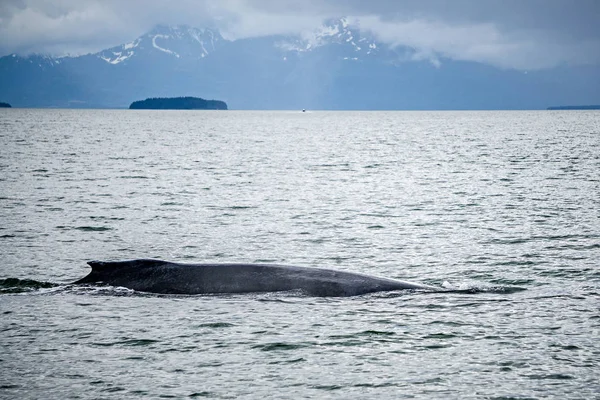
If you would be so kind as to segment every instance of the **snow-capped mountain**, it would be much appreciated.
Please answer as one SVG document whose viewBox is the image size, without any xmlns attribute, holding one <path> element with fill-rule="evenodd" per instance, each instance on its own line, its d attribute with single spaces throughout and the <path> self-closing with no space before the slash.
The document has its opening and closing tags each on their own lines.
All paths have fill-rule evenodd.
<svg viewBox="0 0 600 400">
<path fill-rule="evenodd" d="M 495 109 L 543 108 L 556 104 L 600 104 L 600 71 L 598 67 L 563 67 L 526 73 L 514 70 L 503 70 L 479 63 L 455 61 L 439 57 L 441 63 L 435 64 L 427 60 L 411 60 L 412 49 L 392 47 L 380 42 L 349 20 L 343 18 L 326 21 L 314 30 L 295 36 L 271 36 L 227 41 L 216 29 L 202 29 L 186 26 L 159 26 L 130 42 L 88 55 L 58 58 L 36 55 L 25 57 L 11 55 L 0 58 L 0 101 L 6 101 L 17 107 L 127 107 L 131 102 L 149 97 L 195 96 L 226 101 L 230 109 Z"/>
<path fill-rule="evenodd" d="M 36 54 L 26 57 L 21 57 L 15 54 L 10 54 L 12 55 L 6 57 L 11 57 L 15 63 L 19 64 L 29 64 L 34 67 L 36 66 L 42 69 L 51 68 L 56 65 L 59 65 L 64 57 L 54 57 L 47 55 L 40 54 Z"/>
<path fill-rule="evenodd" d="M 313 51 L 320 47 L 332 45 L 344 46 L 346 49 L 346 54 L 343 59 L 350 59 L 357 60 L 361 57 L 365 57 L 378 53 L 378 48 L 377 44 L 373 38 L 362 34 L 357 26 L 351 26 L 347 18 L 329 20 L 315 30 L 304 32 L 299 38 L 288 38 L 277 43 L 278 47 L 285 51 L 302 53 Z"/>
<path fill-rule="evenodd" d="M 128 43 L 99 52 L 95 55 L 106 62 L 114 65 L 119 64 L 136 57 L 153 55 L 187 59 L 201 59 L 216 51 L 228 42 L 222 36 L 218 30 L 193 28 L 188 26 L 158 26 L 151 31 Z M 351 59 L 355 60 L 375 53 L 379 50 L 373 38 L 362 36 L 357 26 L 351 26 L 346 18 L 328 20 L 314 30 L 305 32 L 296 37 L 268 38 L 270 45 L 274 43 L 273 50 L 277 49 L 286 55 L 290 53 L 303 53 L 310 52 L 323 47 L 335 45 L 344 47 L 345 53 L 342 59 Z"/>
<path fill-rule="evenodd" d="M 159 26 L 146 34 L 128 43 L 102 51 L 96 55 L 106 62 L 114 65 L 122 63 L 140 54 L 151 54 L 160 55 L 178 58 L 182 57 L 195 58 L 203 58 L 217 50 L 219 46 L 224 40 L 220 33 L 216 30 L 206 29 L 200 29 L 187 26 Z"/>
</svg>

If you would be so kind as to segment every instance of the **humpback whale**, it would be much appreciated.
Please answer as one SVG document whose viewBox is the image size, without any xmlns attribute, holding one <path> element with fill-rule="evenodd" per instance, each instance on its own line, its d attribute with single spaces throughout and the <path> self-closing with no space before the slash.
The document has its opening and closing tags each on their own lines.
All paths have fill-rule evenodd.
<svg viewBox="0 0 600 400">
<path fill-rule="evenodd" d="M 88 284 L 99 283 L 128 288 L 137 291 L 164 294 L 212 294 L 274 292 L 299 290 L 307 295 L 316 296 L 353 296 L 382 291 L 392 291 L 406 289 L 429 290 L 441 290 L 432 286 L 392 279 L 383 278 L 357 273 L 318 268 L 271 264 L 236 264 L 232 263 L 212 264 L 187 264 L 151 259 L 139 259 L 135 260 L 109 262 L 97 261 L 87 262 L 92 269 L 89 274 L 73 284 Z"/>
</svg>

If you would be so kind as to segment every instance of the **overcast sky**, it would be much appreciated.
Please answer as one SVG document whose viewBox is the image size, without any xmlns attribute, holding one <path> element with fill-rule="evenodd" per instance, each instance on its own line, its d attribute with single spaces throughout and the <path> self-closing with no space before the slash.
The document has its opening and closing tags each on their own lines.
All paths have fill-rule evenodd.
<svg viewBox="0 0 600 400">
<path fill-rule="evenodd" d="M 346 16 L 385 43 L 413 47 L 416 58 L 430 59 L 434 64 L 442 57 L 486 63 L 505 68 L 530 70 L 563 65 L 600 64 L 600 0 L 51 0 L 0 0 L 0 55 L 37 52 L 57 55 L 90 53 L 130 41 L 158 24 L 187 24 L 195 27 L 218 26 L 224 36 L 231 39 L 281 33 L 299 33 L 316 27 L 326 18 Z"/>
</svg>

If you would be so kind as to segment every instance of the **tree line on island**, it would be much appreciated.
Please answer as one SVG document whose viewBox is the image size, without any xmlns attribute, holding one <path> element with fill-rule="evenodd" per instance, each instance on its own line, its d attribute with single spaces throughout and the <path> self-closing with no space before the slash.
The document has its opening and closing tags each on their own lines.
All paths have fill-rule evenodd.
<svg viewBox="0 0 600 400">
<path fill-rule="evenodd" d="M 11 108 L 11 105 L 9 103 L 1 102 L 0 103 L 0 108 Z"/>
<path fill-rule="evenodd" d="M 169 109 L 186 110 L 227 110 L 227 105 L 224 101 L 216 100 L 207 100 L 200 98 L 187 96 L 189 97 L 161 98 L 148 98 L 144 100 L 134 101 L 129 107 L 129 109 L 152 109 L 165 110 Z"/>
</svg>

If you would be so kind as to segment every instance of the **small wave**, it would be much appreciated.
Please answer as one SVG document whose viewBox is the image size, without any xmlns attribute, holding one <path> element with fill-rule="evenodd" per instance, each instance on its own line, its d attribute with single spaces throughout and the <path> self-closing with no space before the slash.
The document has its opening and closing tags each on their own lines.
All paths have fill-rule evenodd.
<svg viewBox="0 0 600 400">
<path fill-rule="evenodd" d="M 359 336 L 391 336 L 396 334 L 395 332 L 389 331 L 365 330 L 356 334 Z"/>
<path fill-rule="evenodd" d="M 523 375 L 530 379 L 535 380 L 544 380 L 548 379 L 553 380 L 568 380 L 575 379 L 575 377 L 571 375 L 560 373 L 553 373 L 549 374 L 539 374 Z"/>
<path fill-rule="evenodd" d="M 312 388 L 320 390 L 328 391 L 332 391 L 342 389 L 344 388 L 344 386 L 338 385 L 313 385 Z"/>
<path fill-rule="evenodd" d="M 256 345 L 252 348 L 258 349 L 262 351 L 279 351 L 294 350 L 306 347 L 309 345 L 305 343 L 294 343 L 274 342 L 276 343 L 271 343 Z"/>
<path fill-rule="evenodd" d="M 0 294 L 4 294 L 19 293 L 35 291 L 41 289 L 58 287 L 60 285 L 48 282 L 38 281 L 29 279 L 7 278 L 5 279 L 0 279 Z"/>
<path fill-rule="evenodd" d="M 235 326 L 235 325 L 230 323 L 224 322 L 214 322 L 210 323 L 205 323 L 198 325 L 198 327 L 207 328 L 226 328 Z"/>
<path fill-rule="evenodd" d="M 98 232 L 111 230 L 113 229 L 109 227 L 99 226 L 77 226 L 79 227 L 75 227 L 74 229 L 82 231 L 91 232 Z"/>
<path fill-rule="evenodd" d="M 484 242 L 488 244 L 511 245 L 516 244 L 520 244 L 539 241 L 542 242 L 565 242 L 563 241 L 573 242 L 579 240 L 593 240 L 598 239 L 600 235 L 596 234 L 562 234 L 558 235 L 535 235 L 527 237 L 513 238 L 495 238 Z"/>
<path fill-rule="evenodd" d="M 148 346 L 160 342 L 159 340 L 151 339 L 125 339 L 120 341 L 110 342 L 100 342 L 92 343 L 92 345 L 100 347 L 125 346 Z"/>
<path fill-rule="evenodd" d="M 526 288 L 515 286 L 491 285 L 478 284 L 468 283 L 464 283 L 457 285 L 450 284 L 449 282 L 445 281 L 442 285 L 445 291 L 449 291 L 455 293 L 462 293 L 469 294 L 484 293 L 507 294 L 515 293 L 527 290 Z"/>
<path fill-rule="evenodd" d="M 213 392 L 207 391 L 203 391 L 201 392 L 195 392 L 189 395 L 188 397 L 192 398 L 209 397 L 219 397 Z"/>
</svg>

